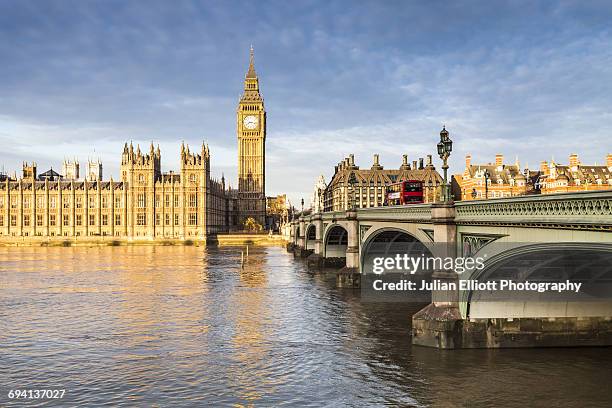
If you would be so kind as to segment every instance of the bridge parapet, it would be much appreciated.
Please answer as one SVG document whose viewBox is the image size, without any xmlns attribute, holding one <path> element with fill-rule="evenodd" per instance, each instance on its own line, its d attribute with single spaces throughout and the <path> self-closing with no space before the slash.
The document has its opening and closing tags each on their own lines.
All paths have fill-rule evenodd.
<svg viewBox="0 0 612 408">
<path fill-rule="evenodd" d="M 456 212 L 455 222 L 459 224 L 494 225 L 507 225 L 540 226 L 579 229 L 612 230 L 612 190 L 605 191 L 523 196 L 504 199 L 456 202 L 455 206 Z"/>
<path fill-rule="evenodd" d="M 364 221 L 378 220 L 383 219 L 389 221 L 401 221 L 405 222 L 410 221 L 417 221 L 421 222 L 426 221 L 431 221 L 432 213 L 432 208 L 431 204 L 420 204 L 416 205 L 404 206 L 376 207 L 357 209 L 357 220 Z"/>
</svg>

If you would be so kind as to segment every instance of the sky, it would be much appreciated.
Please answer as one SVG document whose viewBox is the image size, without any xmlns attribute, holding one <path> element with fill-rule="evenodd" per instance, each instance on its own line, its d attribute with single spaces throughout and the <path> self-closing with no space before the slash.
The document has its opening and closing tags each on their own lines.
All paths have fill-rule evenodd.
<svg viewBox="0 0 612 408">
<path fill-rule="evenodd" d="M 411 161 L 432 153 L 438 170 L 441 164 L 434 151 L 443 124 L 454 141 L 450 173 L 462 173 L 466 154 L 471 154 L 473 164 L 493 161 L 496 153 L 504 154 L 507 162 L 536 168 L 543 159 L 567 164 L 569 153 L 577 153 L 584 163 L 604 163 L 606 153 L 612 152 L 612 3 L 604 1 L 331 1 L 100 1 L 50 1 L 0 0 L 0 165 L 7 173 L 20 172 L 22 161 L 36 161 L 40 170 L 59 169 L 64 158 L 78 158 L 83 168 L 88 158 L 100 158 L 104 165 L 104 177 L 117 176 L 124 142 L 131 141 L 147 148 L 152 141 L 161 146 L 163 171 L 178 170 L 181 141 L 197 149 L 205 140 L 211 148 L 212 173 L 236 186 L 237 158 L 236 109 L 248 65 L 249 47 L 254 46 L 256 67 L 267 112 L 266 169 L 267 195 L 287 193 L 294 204 L 309 198 L 320 173 L 329 181 L 335 164 L 352 152 L 360 168 L 369 168 L 377 152 L 384 167 L 400 167 L 402 153 Z"/>
</svg>

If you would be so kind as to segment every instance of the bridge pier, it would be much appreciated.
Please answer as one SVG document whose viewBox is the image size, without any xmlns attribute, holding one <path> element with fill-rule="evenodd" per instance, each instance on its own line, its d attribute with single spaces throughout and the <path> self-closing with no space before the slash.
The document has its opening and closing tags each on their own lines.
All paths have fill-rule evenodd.
<svg viewBox="0 0 612 408">
<path fill-rule="evenodd" d="M 459 291 L 432 291 L 432 303 L 414 315 L 412 319 L 412 344 L 440 348 L 455 348 L 458 343 L 457 332 L 462 323 L 462 318 L 459 306 Z M 433 249 L 433 255 L 442 258 L 450 257 L 455 259 L 457 246 L 456 239 L 455 209 L 453 203 L 444 203 L 432 204 L 432 219 L 435 243 L 439 243 Z M 441 270 L 435 270 L 431 278 L 446 283 L 459 282 L 457 273 Z"/>
<path fill-rule="evenodd" d="M 307 267 L 310 269 L 322 269 L 325 265 L 325 260 L 323 256 L 323 227 L 324 229 L 323 220 L 321 214 L 315 214 L 311 220 L 315 226 L 315 245 L 314 252 L 307 257 Z"/>
<path fill-rule="evenodd" d="M 336 286 L 340 288 L 361 288 L 361 279 L 359 255 L 359 224 L 357 218 L 357 212 L 354 210 L 350 210 L 346 212 L 348 239 L 348 244 L 346 252 L 346 266 L 338 271 L 336 283 Z"/>
</svg>

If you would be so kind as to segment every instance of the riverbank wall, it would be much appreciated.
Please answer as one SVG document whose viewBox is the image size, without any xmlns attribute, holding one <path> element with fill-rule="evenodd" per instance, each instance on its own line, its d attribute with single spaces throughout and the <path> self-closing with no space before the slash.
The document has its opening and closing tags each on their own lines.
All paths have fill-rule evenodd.
<svg viewBox="0 0 612 408">
<path fill-rule="evenodd" d="M 285 238 L 279 235 L 257 234 L 220 234 L 218 235 L 210 235 L 205 238 L 189 239 L 162 239 L 140 238 L 122 238 L 107 236 L 69 237 L 12 237 L 9 239 L 4 238 L 0 239 L 0 247 L 21 247 L 25 246 L 42 247 L 98 246 L 154 245 L 161 246 L 192 246 L 215 245 L 252 245 L 275 246 L 284 246 L 286 243 Z"/>
</svg>

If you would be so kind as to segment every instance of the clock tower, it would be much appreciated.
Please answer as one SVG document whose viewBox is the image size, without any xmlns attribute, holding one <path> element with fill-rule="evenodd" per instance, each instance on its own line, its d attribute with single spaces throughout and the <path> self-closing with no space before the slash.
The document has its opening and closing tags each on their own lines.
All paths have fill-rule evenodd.
<svg viewBox="0 0 612 408">
<path fill-rule="evenodd" d="M 263 226 L 265 226 L 266 207 L 265 184 L 265 154 L 266 114 L 263 99 L 259 91 L 259 81 L 254 66 L 254 54 L 253 49 L 251 45 L 249 66 L 244 83 L 244 91 L 240 99 L 237 109 L 238 161 L 238 195 L 240 219 L 241 224 L 247 217 L 252 217 Z"/>
</svg>

